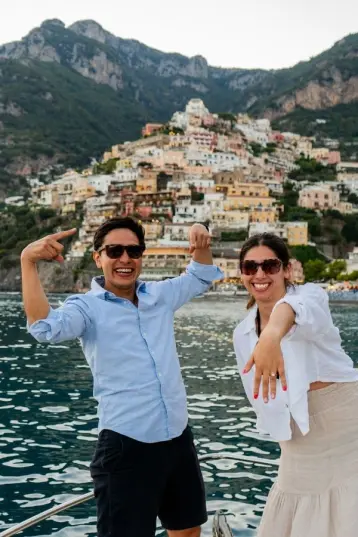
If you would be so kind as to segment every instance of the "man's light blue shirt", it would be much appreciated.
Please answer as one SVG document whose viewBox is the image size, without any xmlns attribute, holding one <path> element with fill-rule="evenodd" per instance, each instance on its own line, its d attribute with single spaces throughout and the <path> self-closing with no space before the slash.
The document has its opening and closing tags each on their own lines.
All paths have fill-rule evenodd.
<svg viewBox="0 0 358 537">
<path fill-rule="evenodd" d="M 109 429 L 140 441 L 150 443 L 168 440 L 180 436 L 188 422 L 186 395 L 176 348 L 174 333 L 174 314 L 176 310 L 196 296 L 206 291 L 214 280 L 222 279 L 223 275 L 220 269 L 213 265 L 206 265 L 191 261 L 185 273 L 179 277 L 159 282 L 137 282 L 136 289 L 138 307 L 128 300 L 120 298 L 103 288 L 104 281 L 103 277 L 94 278 L 89 293 L 70 296 L 62 307 L 51 309 L 46 319 L 35 321 L 28 330 L 37 341 L 55 343 L 79 338 L 87 361 L 93 374 L 93 394 L 98 403 L 99 430 Z"/>
</svg>

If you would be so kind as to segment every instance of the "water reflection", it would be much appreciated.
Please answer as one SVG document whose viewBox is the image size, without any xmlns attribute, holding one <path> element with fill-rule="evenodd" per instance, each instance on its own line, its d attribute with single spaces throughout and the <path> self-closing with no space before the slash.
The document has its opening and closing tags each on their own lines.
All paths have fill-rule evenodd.
<svg viewBox="0 0 358 537">
<path fill-rule="evenodd" d="M 51 346 L 38 344 L 26 332 L 19 295 L 0 295 L 0 358 L 1 362 L 0 413 L 0 524 L 3 529 L 73 497 L 92 490 L 88 467 L 95 444 L 97 420 L 90 373 L 77 342 Z M 222 458 L 203 462 L 202 466 L 207 490 L 208 509 L 211 515 L 219 508 L 226 511 L 236 536 L 249 537 L 254 535 L 267 493 L 276 474 L 279 452 L 276 444 L 260 438 L 254 430 L 254 414 L 245 397 L 236 368 L 232 342 L 232 331 L 238 320 L 245 316 L 245 303 L 232 299 L 197 299 L 180 310 L 175 318 L 178 348 L 187 391 L 190 421 L 194 431 L 199 454 L 220 453 Z M 69 537 L 95 536 L 95 508 L 93 502 L 76 507 L 26 531 L 26 535 Z M 345 348 L 358 361 L 358 341 L 355 336 L 358 326 L 358 311 L 356 307 L 334 306 L 334 318 L 341 329 Z M 203 537 L 212 535 L 209 523 L 203 530 Z M 54 296 L 50 299 L 56 305 L 59 297 Z M 234 454 L 235 461 L 226 457 Z M 164 534 L 158 528 L 158 536 Z"/>
</svg>

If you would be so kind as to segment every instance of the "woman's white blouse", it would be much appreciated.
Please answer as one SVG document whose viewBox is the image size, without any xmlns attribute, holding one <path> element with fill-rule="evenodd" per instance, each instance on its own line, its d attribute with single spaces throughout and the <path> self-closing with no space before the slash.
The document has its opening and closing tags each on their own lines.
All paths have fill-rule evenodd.
<svg viewBox="0 0 358 537">
<path fill-rule="evenodd" d="M 318 285 L 310 283 L 290 288 L 285 296 L 275 304 L 274 310 L 280 303 L 288 303 L 296 313 L 295 324 L 282 340 L 281 347 L 284 359 L 288 390 L 284 393 L 278 380 L 276 398 L 264 404 L 261 389 L 258 400 L 253 400 L 254 368 L 248 373 L 243 375 L 242 370 L 249 359 L 257 343 L 256 322 L 257 306 L 253 307 L 247 316 L 234 330 L 234 346 L 240 373 L 246 394 L 257 415 L 257 427 L 260 432 L 268 434 L 275 440 L 282 441 L 291 439 L 291 415 L 304 436 L 309 432 L 308 393 L 310 384 L 317 381 L 328 382 L 349 382 L 358 381 L 358 370 L 355 370 L 351 358 L 343 351 L 338 328 L 334 326 L 329 308 L 327 293 Z"/>
</svg>

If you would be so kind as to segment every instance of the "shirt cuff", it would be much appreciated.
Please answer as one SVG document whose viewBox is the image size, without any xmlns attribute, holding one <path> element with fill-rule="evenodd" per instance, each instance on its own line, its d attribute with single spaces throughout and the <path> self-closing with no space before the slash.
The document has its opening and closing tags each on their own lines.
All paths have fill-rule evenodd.
<svg viewBox="0 0 358 537">
<path fill-rule="evenodd" d="M 187 272 L 194 275 L 198 278 L 202 280 L 210 282 L 218 280 L 222 280 L 224 278 L 224 274 L 220 268 L 215 265 L 211 265 L 203 264 L 197 262 L 192 259 L 187 268 Z"/>
<path fill-rule="evenodd" d="M 46 318 L 38 320 L 30 325 L 27 321 L 27 329 L 30 334 L 36 339 L 40 339 L 43 341 L 49 341 L 53 338 L 54 334 L 58 332 L 58 323 L 59 315 L 51 306 L 49 312 Z"/>
</svg>

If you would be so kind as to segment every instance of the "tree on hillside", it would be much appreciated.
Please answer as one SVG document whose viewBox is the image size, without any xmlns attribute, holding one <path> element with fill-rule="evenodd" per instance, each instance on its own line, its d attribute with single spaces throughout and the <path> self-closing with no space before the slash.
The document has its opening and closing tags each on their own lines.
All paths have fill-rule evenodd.
<svg viewBox="0 0 358 537">
<path fill-rule="evenodd" d="M 300 181 L 309 181 L 313 182 L 328 181 L 336 180 L 336 170 L 335 166 L 331 165 L 324 165 L 320 162 L 315 159 L 312 159 L 308 157 L 301 156 L 296 162 L 298 168 L 291 171 L 288 175 L 289 179 Z"/>
<path fill-rule="evenodd" d="M 348 243 L 353 243 L 357 245 L 358 245 L 358 215 L 356 214 L 352 214 L 350 215 L 345 215 L 345 224 L 342 230 L 342 235 Z"/>
<path fill-rule="evenodd" d="M 342 273 L 338 275 L 337 279 L 340 281 L 358 281 L 358 270 L 356 270 L 350 273 Z"/>
<path fill-rule="evenodd" d="M 326 268 L 326 274 L 329 279 L 333 279 L 336 280 L 339 275 L 344 271 L 346 270 L 347 266 L 345 261 L 343 260 L 333 260 Z"/>
<path fill-rule="evenodd" d="M 347 200 L 348 202 L 353 204 L 358 205 L 358 195 L 355 193 L 350 193 L 348 196 Z"/>
<path fill-rule="evenodd" d="M 315 260 L 310 260 L 306 263 L 304 267 L 305 279 L 307 282 L 318 281 L 325 279 L 325 273 L 326 265 L 324 261 L 317 259 Z"/>
<path fill-rule="evenodd" d="M 113 173 L 116 169 L 117 163 L 119 159 L 117 158 L 112 158 L 107 161 L 102 163 L 98 163 L 94 166 L 93 171 L 94 174 L 102 174 L 109 175 Z"/>
<path fill-rule="evenodd" d="M 299 261 L 304 267 L 308 261 L 316 260 L 325 261 L 324 256 L 319 252 L 315 246 L 307 245 L 308 246 L 302 245 L 298 245 L 290 248 L 292 256 Z"/>
</svg>

